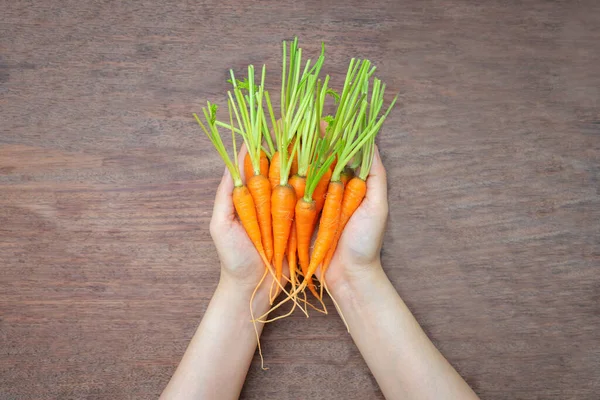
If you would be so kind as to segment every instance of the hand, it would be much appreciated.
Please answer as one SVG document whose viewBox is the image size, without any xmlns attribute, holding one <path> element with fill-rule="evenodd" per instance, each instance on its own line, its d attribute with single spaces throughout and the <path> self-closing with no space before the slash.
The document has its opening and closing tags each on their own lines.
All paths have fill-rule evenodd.
<svg viewBox="0 0 600 400">
<path fill-rule="evenodd" d="M 380 255 L 388 212 L 387 189 L 386 173 L 376 146 L 371 170 L 366 182 L 367 186 L 366 196 L 345 227 L 330 265 L 326 273 L 326 280 L 329 286 L 334 286 L 341 283 L 351 283 L 358 282 L 373 272 L 381 272 Z"/>
<path fill-rule="evenodd" d="M 221 263 L 221 279 L 230 282 L 245 289 L 253 290 L 260 280 L 264 272 L 264 265 L 259 255 L 240 222 L 237 218 L 232 198 L 232 192 L 234 188 L 233 178 L 226 167 L 225 172 L 216 193 L 212 217 L 210 224 L 210 232 Z"/>
<path fill-rule="evenodd" d="M 228 287 L 233 287 L 237 291 L 245 292 L 249 296 L 262 279 L 265 269 L 265 265 L 236 215 L 232 197 L 234 187 L 233 178 L 226 167 L 224 174 L 217 191 L 210 226 L 210 232 L 221 263 L 221 282 Z M 257 294 L 257 298 L 265 298 L 271 287 L 273 279 L 269 273 L 263 281 Z M 246 153 L 245 145 L 241 147 L 239 155 L 239 164 L 243 166 L 243 160 Z M 284 262 L 284 276 L 288 276 L 287 262 Z M 242 180 L 244 180 L 243 168 L 241 168 Z"/>
</svg>

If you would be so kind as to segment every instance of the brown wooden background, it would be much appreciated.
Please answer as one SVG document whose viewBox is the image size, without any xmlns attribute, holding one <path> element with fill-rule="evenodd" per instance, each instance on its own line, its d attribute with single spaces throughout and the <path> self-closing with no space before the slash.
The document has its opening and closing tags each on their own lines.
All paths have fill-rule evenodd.
<svg viewBox="0 0 600 400">
<path fill-rule="evenodd" d="M 207 305 L 218 279 L 218 264 L 208 231 L 214 193 L 223 166 L 190 116 L 207 98 L 223 103 L 228 67 L 240 72 L 248 63 L 267 63 L 273 88 L 279 84 L 280 40 L 299 35 L 305 51 L 315 56 L 322 40 L 328 45 L 326 69 L 339 87 L 349 56 L 372 58 L 391 91 L 399 91 L 401 104 L 386 124 L 379 141 L 389 173 L 391 212 L 383 253 L 385 270 L 431 338 L 483 399 L 598 399 L 600 386 L 600 5 L 598 1 L 243 1 L 47 1 L 0 0 L 0 399 L 155 399 L 169 379 Z M 266 327 L 263 337 L 268 373 L 252 365 L 242 399 L 379 399 L 383 396 L 336 315 L 306 319 L 299 315 Z"/>
</svg>

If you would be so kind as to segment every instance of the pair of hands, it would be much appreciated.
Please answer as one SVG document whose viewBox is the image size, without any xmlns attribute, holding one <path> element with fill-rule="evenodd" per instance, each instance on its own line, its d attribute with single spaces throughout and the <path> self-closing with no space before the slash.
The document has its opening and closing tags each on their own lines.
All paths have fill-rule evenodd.
<svg viewBox="0 0 600 400">
<path fill-rule="evenodd" d="M 333 290 L 340 285 L 353 285 L 368 277 L 373 270 L 381 269 L 380 254 L 388 212 L 386 173 L 376 147 L 372 167 L 367 182 L 367 190 L 365 198 L 348 223 L 345 228 L 325 278 L 329 287 Z M 248 298 L 263 276 L 265 266 L 236 216 L 232 200 L 233 180 L 227 169 L 217 190 L 210 228 L 210 232 L 216 247 L 221 264 L 221 280 L 232 284 L 237 290 L 248 292 Z M 259 289 L 267 292 L 271 285 L 271 279 L 269 275 Z M 320 271 L 317 271 L 316 277 L 320 277 Z M 260 298 L 268 299 L 266 295 Z"/>
</svg>

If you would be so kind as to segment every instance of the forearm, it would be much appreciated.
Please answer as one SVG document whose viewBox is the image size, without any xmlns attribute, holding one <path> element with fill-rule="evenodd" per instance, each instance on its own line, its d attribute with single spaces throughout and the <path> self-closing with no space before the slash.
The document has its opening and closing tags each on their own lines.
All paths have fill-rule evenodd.
<svg viewBox="0 0 600 400">
<path fill-rule="evenodd" d="M 257 345 L 256 333 L 250 319 L 249 293 L 242 291 L 226 280 L 221 280 L 201 322 L 184 355 L 174 375 L 162 394 L 161 399 L 237 399 L 240 392 Z M 253 304 L 256 318 L 268 310 L 269 304 L 263 293 L 259 293 Z M 258 334 L 262 331 L 263 324 L 256 324 Z"/>
<path fill-rule="evenodd" d="M 338 283 L 330 289 L 336 298 L 348 324 L 352 337 L 375 377 L 387 399 L 477 399 L 476 395 L 440 353 L 428 338 L 404 303 L 379 265 L 366 272 L 363 279 L 358 280 Z"/>
</svg>

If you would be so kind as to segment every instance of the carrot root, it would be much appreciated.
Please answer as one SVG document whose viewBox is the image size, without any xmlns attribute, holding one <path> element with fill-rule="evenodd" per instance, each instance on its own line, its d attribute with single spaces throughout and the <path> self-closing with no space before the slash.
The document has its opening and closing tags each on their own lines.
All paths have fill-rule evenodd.
<svg viewBox="0 0 600 400">
<path fill-rule="evenodd" d="M 257 321 L 255 320 L 254 315 L 253 307 L 252 307 L 255 296 L 258 289 L 261 285 L 266 277 L 268 272 L 266 267 L 261 279 L 255 288 L 251 296 L 250 301 L 250 310 L 251 318 L 253 325 L 257 341 L 257 345 L 261 362 L 261 370 L 267 370 L 269 369 L 264 367 L 264 359 L 260 342 L 260 338 L 256 324 Z"/>
</svg>

